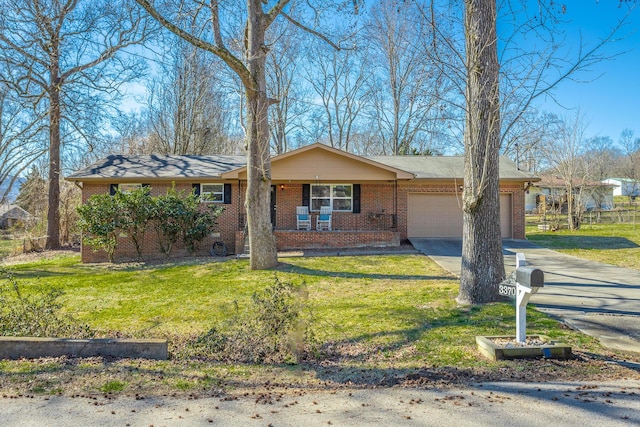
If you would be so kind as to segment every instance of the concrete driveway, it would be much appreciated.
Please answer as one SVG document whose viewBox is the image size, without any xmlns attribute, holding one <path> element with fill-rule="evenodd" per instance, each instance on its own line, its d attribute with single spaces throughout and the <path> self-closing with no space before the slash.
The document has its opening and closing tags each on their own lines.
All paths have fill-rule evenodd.
<svg viewBox="0 0 640 427">
<path fill-rule="evenodd" d="M 503 239 L 503 251 L 507 275 L 515 269 L 515 253 L 524 253 L 528 265 L 541 269 L 545 274 L 545 287 L 532 297 L 531 301 L 538 309 L 562 320 L 570 326 L 590 336 L 598 337 L 605 346 L 621 350 L 640 352 L 640 272 L 633 270 L 585 260 L 540 247 L 526 240 Z M 412 238 L 411 241 L 415 248 L 455 275 L 460 276 L 462 243 L 460 239 L 436 239 Z"/>
</svg>

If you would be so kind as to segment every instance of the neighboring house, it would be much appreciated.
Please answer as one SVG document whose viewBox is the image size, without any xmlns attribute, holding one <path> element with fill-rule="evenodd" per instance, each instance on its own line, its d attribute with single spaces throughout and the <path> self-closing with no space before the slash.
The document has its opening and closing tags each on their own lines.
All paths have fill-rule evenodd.
<svg viewBox="0 0 640 427">
<path fill-rule="evenodd" d="M 271 158 L 272 198 L 272 222 L 278 250 L 380 246 L 396 246 L 410 237 L 462 237 L 461 191 L 464 173 L 464 157 L 380 156 L 368 157 L 355 155 L 317 143 Z M 93 194 L 114 193 L 117 187 L 150 185 L 152 195 L 164 194 L 174 182 L 177 189 L 193 190 L 209 203 L 217 203 L 226 208 L 218 220 L 220 235 L 215 240 L 222 240 L 233 253 L 243 252 L 245 220 L 244 202 L 247 183 L 246 158 L 242 156 L 152 156 L 111 156 L 66 178 L 81 184 L 84 202 Z M 539 180 L 534 175 L 518 170 L 513 162 L 506 158 L 500 158 L 500 191 L 502 236 L 523 239 L 525 235 L 524 192 L 530 183 Z M 320 206 L 332 206 L 331 231 L 316 231 L 315 226 Z M 312 218 L 313 230 L 297 230 L 296 206 L 308 206 Z M 106 254 L 82 247 L 82 258 L 86 263 L 106 260 Z M 132 258 L 135 254 L 134 248 L 123 239 L 116 254 L 116 259 Z M 148 231 L 144 249 L 145 256 L 159 255 L 152 232 Z M 213 242 L 213 238 L 203 243 L 203 255 Z"/>
<path fill-rule="evenodd" d="M 525 210 L 528 212 L 541 212 L 544 204 L 547 209 L 561 209 L 562 212 L 566 212 L 567 206 L 567 199 L 566 184 L 565 180 L 559 177 L 551 176 L 542 176 L 538 182 L 533 183 L 531 187 L 526 191 L 525 202 Z M 584 209 L 589 210 L 600 209 L 605 210 L 609 210 L 614 207 L 613 196 L 614 185 L 591 180 L 574 179 L 573 184 L 574 199 L 580 202 Z"/>
<path fill-rule="evenodd" d="M 12 204 L 2 204 L 0 207 L 0 229 L 8 229 L 21 224 L 25 224 L 33 217 L 29 213 L 19 206 Z"/>
<path fill-rule="evenodd" d="M 615 196 L 640 197 L 640 181 L 627 178 L 609 178 L 601 182 L 608 184 L 615 185 L 613 191 L 613 195 Z"/>
</svg>

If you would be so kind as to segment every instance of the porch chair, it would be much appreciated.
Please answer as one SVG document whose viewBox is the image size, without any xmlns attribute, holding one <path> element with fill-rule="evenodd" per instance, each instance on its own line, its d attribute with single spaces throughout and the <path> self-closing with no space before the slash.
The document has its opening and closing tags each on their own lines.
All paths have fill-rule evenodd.
<svg viewBox="0 0 640 427">
<path fill-rule="evenodd" d="M 299 206 L 296 208 L 297 228 L 299 230 L 311 230 L 311 218 L 309 214 L 309 210 L 308 206 Z"/>
<path fill-rule="evenodd" d="M 332 208 L 329 206 L 323 206 L 320 208 L 320 212 L 317 218 L 316 225 L 316 231 L 326 230 L 331 231 L 332 227 Z"/>
</svg>

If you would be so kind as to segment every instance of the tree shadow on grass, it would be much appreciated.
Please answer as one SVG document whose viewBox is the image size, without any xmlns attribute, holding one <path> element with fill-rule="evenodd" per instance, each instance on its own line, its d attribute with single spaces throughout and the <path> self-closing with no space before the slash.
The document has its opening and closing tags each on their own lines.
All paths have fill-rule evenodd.
<svg viewBox="0 0 640 427">
<path fill-rule="evenodd" d="M 539 242 L 552 248 L 557 249 L 573 249 L 596 250 L 631 249 L 640 247 L 638 244 L 626 238 L 621 237 L 603 236 L 582 236 L 557 234 L 549 235 L 540 236 L 528 236 L 535 243 Z"/>
<path fill-rule="evenodd" d="M 312 269 L 308 268 L 281 262 L 277 267 L 278 271 L 282 271 L 304 275 L 340 278 L 365 279 L 378 279 L 401 280 L 453 280 L 456 278 L 451 275 L 414 275 L 392 274 L 370 273 L 348 272 L 323 270 L 319 269 Z"/>
<path fill-rule="evenodd" d="M 361 334 L 357 337 L 327 343 L 320 350 L 321 356 L 315 361 L 307 361 L 305 369 L 315 371 L 318 378 L 324 381 L 352 386 L 364 386 L 423 385 L 441 382 L 452 384 L 467 384 L 471 381 L 547 381 L 565 378 L 574 380 L 589 379 L 588 368 L 595 358 L 586 353 L 574 352 L 574 356 L 567 360 L 539 359 L 528 359 L 492 362 L 487 360 L 476 351 L 472 354 L 468 353 L 469 346 L 475 348 L 475 335 L 504 335 L 505 328 L 515 330 L 515 319 L 505 315 L 504 305 L 498 304 L 468 308 L 456 308 L 436 318 L 426 318 L 419 308 L 412 311 L 403 310 L 389 315 L 393 317 L 404 317 L 403 322 L 415 325 L 404 329 Z M 547 330 L 549 318 L 532 308 L 529 312 L 529 334 Z M 414 359 L 410 368 L 394 368 L 394 364 L 402 366 L 402 353 L 425 351 L 424 363 L 413 355 L 409 355 L 409 360 Z M 640 372 L 640 362 L 619 364 L 620 368 Z M 616 360 L 603 355 L 596 363 L 603 359 L 610 363 Z M 478 357 L 478 364 L 469 361 L 469 357 Z M 433 334 L 433 342 L 426 334 Z M 466 336 L 461 336 L 459 331 L 465 331 Z"/>
<path fill-rule="evenodd" d="M 399 330 L 364 333 L 357 337 L 324 343 L 318 352 L 319 356 L 316 361 L 307 361 L 306 368 L 315 371 L 319 379 L 336 383 L 358 386 L 394 385 L 407 380 L 463 382 L 478 374 L 477 369 L 446 366 L 431 369 L 421 368 L 368 368 L 367 365 L 388 365 L 393 366 L 395 357 L 404 351 L 413 352 L 420 351 L 420 347 L 430 343 L 425 342 L 424 335 L 432 331 L 442 330 L 443 335 L 451 334 L 453 329 L 471 326 L 482 328 L 486 326 L 487 335 L 504 328 L 503 317 L 497 314 L 487 314 L 483 317 L 484 307 L 457 308 L 436 317 L 425 316 L 424 309 L 416 308 L 409 310 L 392 310 L 385 312 L 385 316 L 396 318 L 414 326 Z M 470 336 L 462 339 L 473 343 L 476 336 Z M 451 337 L 453 341 L 460 342 L 460 337 Z"/>
</svg>

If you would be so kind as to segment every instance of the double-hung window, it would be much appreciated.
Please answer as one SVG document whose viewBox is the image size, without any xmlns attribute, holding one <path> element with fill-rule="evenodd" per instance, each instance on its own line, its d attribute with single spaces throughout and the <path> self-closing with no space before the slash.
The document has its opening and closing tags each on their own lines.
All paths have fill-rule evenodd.
<svg viewBox="0 0 640 427">
<path fill-rule="evenodd" d="M 113 183 L 109 185 L 109 193 L 112 197 L 119 191 L 122 193 L 130 193 L 139 189 L 143 187 L 149 187 L 149 184 L 137 183 Z"/>
<path fill-rule="evenodd" d="M 319 211 L 321 206 L 330 206 L 334 211 L 352 212 L 353 197 L 352 184 L 311 184 L 311 211 Z"/>
<path fill-rule="evenodd" d="M 201 186 L 200 195 L 201 201 L 205 202 L 224 203 L 224 184 L 207 184 L 203 183 Z"/>
<path fill-rule="evenodd" d="M 140 183 L 122 183 L 118 185 L 118 188 L 121 193 L 130 193 L 140 188 L 142 188 L 143 185 Z"/>
</svg>

